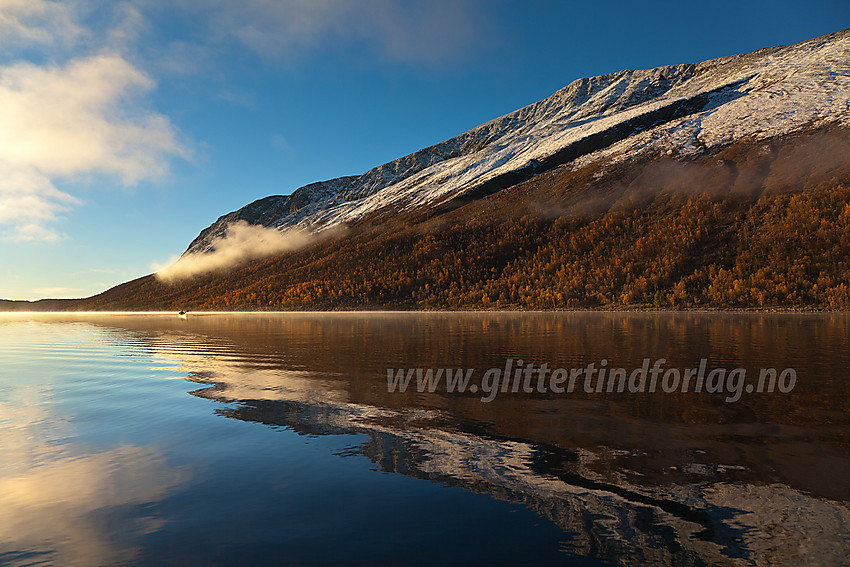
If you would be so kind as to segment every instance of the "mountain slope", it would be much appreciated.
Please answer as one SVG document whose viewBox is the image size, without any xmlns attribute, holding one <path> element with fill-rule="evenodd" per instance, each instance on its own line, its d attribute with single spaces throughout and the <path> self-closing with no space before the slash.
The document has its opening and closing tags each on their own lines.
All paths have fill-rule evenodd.
<svg viewBox="0 0 850 567">
<path fill-rule="evenodd" d="M 218 219 L 192 242 L 184 259 L 211 258 L 226 248 L 233 255 L 232 234 L 256 231 L 285 240 L 293 232 L 306 243 L 297 247 L 281 241 L 264 257 L 251 248 L 242 264 L 171 281 L 150 274 L 78 302 L 5 305 L 12 309 L 167 310 L 190 309 L 393 309 L 728 308 L 850 309 L 850 29 L 797 44 L 687 65 L 618 73 L 576 81 L 546 99 L 489 122 L 456 137 L 355 176 L 314 183 L 285 196 L 268 196 Z"/>
<path fill-rule="evenodd" d="M 445 213 L 410 211 L 389 217 L 367 219 L 353 226 L 344 238 L 327 239 L 295 252 L 256 260 L 230 270 L 204 274 L 171 285 L 150 275 L 81 302 L 79 309 L 189 310 L 486 309 L 643 308 L 741 308 L 850 309 L 850 163 L 850 131 L 821 130 L 752 144 L 744 141 L 684 164 L 671 160 L 630 161 L 597 179 L 598 169 L 591 166 L 572 172 L 560 168 Z M 813 152 L 845 160 L 828 159 L 815 167 L 790 167 Z"/>
<path fill-rule="evenodd" d="M 543 100 L 496 119 L 446 141 L 375 168 L 359 176 L 339 178 L 302 187 L 288 196 L 267 197 L 218 219 L 193 241 L 186 252 L 208 252 L 236 219 L 276 228 L 298 226 L 315 232 L 338 224 L 355 222 L 383 209 L 402 211 L 452 200 L 463 202 L 490 194 L 567 163 L 573 169 L 601 159 L 611 164 L 657 154 L 683 158 L 709 153 L 720 147 L 745 139 L 761 140 L 835 123 L 850 126 L 850 29 L 786 47 L 778 47 L 686 65 L 675 65 L 646 70 L 621 72 L 576 81 Z"/>
</svg>

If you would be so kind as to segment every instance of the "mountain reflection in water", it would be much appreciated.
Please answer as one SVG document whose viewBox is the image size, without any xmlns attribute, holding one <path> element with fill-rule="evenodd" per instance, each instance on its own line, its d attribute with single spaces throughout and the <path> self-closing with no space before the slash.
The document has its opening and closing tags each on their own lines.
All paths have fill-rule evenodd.
<svg viewBox="0 0 850 567">
<path fill-rule="evenodd" d="M 323 315 L 257 316 L 197 322 L 196 332 L 207 334 L 211 350 L 179 349 L 179 336 L 161 336 L 154 342 L 159 356 L 172 357 L 195 382 L 211 385 L 192 394 L 232 404 L 218 412 L 229 418 L 287 427 L 307 435 L 366 434 L 369 440 L 349 452 L 368 457 L 383 469 L 487 494 L 528 506 L 572 535 L 569 552 L 623 564 L 842 564 L 850 551 L 850 477 L 840 472 L 850 470 L 847 400 L 849 386 L 835 370 L 847 367 L 846 341 L 849 320 L 846 316 L 637 314 L 529 314 Z M 471 394 L 387 392 L 386 368 L 443 367 L 484 369 L 503 366 L 507 356 L 569 368 L 605 358 L 635 368 L 644 357 L 668 359 L 670 366 L 691 367 L 707 356 L 714 366 L 743 367 L 754 373 L 759 367 L 796 368 L 799 378 L 793 393 L 755 394 L 730 405 L 721 394 L 503 394 L 490 404 Z"/>
<path fill-rule="evenodd" d="M 357 440 L 332 458 L 367 457 L 381 470 L 493 497 L 532 510 L 564 531 L 562 557 L 596 563 L 666 565 L 843 565 L 850 550 L 850 426 L 847 341 L 850 319 L 847 315 L 632 313 L 489 313 L 195 315 L 184 321 L 172 316 L 35 316 L 73 328 L 96 329 L 97 341 L 125 353 L 140 353 L 201 386 L 190 393 L 208 416 L 210 399 L 217 424 L 258 423 L 263 434 L 284 436 L 280 429 L 319 439 L 355 434 Z M 173 440 L 152 446 L 122 444 L 74 456 L 68 448 L 13 451 L 24 468 L 38 473 L 0 475 L 0 485 L 43 478 L 54 488 L 24 514 L 7 512 L 22 504 L 0 494 L 0 553 L 4 538 L 18 538 L 14 549 L 39 548 L 27 539 L 48 509 L 60 513 L 52 538 L 66 540 L 81 529 L 93 548 L 109 539 L 75 517 L 87 517 L 84 509 L 143 507 L 140 517 L 151 540 L 183 524 L 175 518 L 208 470 L 189 459 L 174 466 L 175 454 L 209 455 L 234 445 L 219 445 L 210 424 L 188 414 L 179 422 L 185 429 Z M 667 367 L 692 368 L 706 357 L 710 367 L 746 368 L 749 376 L 764 367 L 796 369 L 798 379 L 792 393 L 744 394 L 738 403 L 726 403 L 725 394 L 644 392 L 547 394 L 503 393 L 483 404 L 480 393 L 416 392 L 387 392 L 387 368 L 474 368 L 478 380 L 487 368 L 503 367 L 508 357 L 567 369 L 606 359 L 611 367 L 638 368 L 644 358 L 667 360 Z M 63 479 L 60 468 L 97 471 L 99 487 L 92 495 L 71 491 L 50 500 Z M 134 556 L 130 551 L 101 549 L 86 556 L 153 563 L 169 552 L 166 545 L 156 554 Z M 184 411 L 178 398 L 168 398 L 173 406 L 157 415 L 162 429 L 173 432 L 173 411 Z M 23 418 L 7 417 L 13 427 L 0 437 L 7 449 L 21 436 Z M 153 387 L 133 373 L 121 386 L 136 384 L 142 408 Z M 249 430 L 244 438 L 262 448 L 268 437 Z M 209 437 L 203 448 L 186 451 L 200 434 Z M 56 556 L 73 559 L 82 552 L 70 547 Z M 25 463 L 27 453 L 43 459 L 35 468 Z M 276 454 L 266 467 L 286 462 L 287 454 Z M 117 424 L 122 410 L 111 409 L 110 419 Z M 137 481 L 121 480 L 131 466 Z"/>
</svg>

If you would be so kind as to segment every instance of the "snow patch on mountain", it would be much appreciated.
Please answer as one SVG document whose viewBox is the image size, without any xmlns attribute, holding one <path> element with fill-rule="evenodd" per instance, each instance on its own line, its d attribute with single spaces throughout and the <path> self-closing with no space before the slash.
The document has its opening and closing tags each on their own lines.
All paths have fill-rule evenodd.
<svg viewBox="0 0 850 567">
<path fill-rule="evenodd" d="M 834 123 L 850 126 L 850 30 L 845 30 L 786 47 L 774 47 L 694 64 L 673 65 L 646 70 L 631 70 L 574 81 L 551 96 L 450 139 L 355 176 L 311 184 L 285 196 L 267 197 L 220 218 L 193 242 L 186 252 L 203 252 L 237 220 L 277 228 L 294 227 L 314 231 L 357 220 L 383 209 L 402 210 L 436 204 L 491 184 L 496 189 L 560 165 L 580 166 L 601 159 L 620 161 L 643 155 L 671 155 L 681 157 L 698 154 L 747 138 L 759 140 Z"/>
</svg>

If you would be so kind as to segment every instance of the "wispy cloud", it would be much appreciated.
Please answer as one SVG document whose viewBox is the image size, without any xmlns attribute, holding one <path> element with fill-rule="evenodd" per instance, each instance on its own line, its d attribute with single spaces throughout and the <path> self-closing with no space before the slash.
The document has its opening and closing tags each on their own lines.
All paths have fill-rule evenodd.
<svg viewBox="0 0 850 567">
<path fill-rule="evenodd" d="M 0 225 L 11 225 L 13 229 L 12 234 L 6 237 L 18 241 L 38 241 L 49 242 L 59 240 L 61 235 L 48 227 L 58 220 L 58 215 L 77 203 L 76 199 L 69 194 L 55 188 L 49 178 L 35 168 L 21 165 L 13 165 L 0 158 Z"/>
<path fill-rule="evenodd" d="M 77 22 L 76 13 L 71 5 L 49 0 L 0 0 L 0 44 L 23 46 L 38 44 L 49 46 L 67 46 L 74 43 L 85 32 Z"/>
<path fill-rule="evenodd" d="M 316 236 L 305 231 L 294 229 L 279 230 L 251 224 L 241 220 L 230 225 L 224 236 L 215 240 L 212 244 L 212 251 L 205 253 L 192 253 L 184 255 L 168 266 L 154 266 L 160 281 L 173 282 L 197 275 L 232 268 L 251 260 L 295 250 L 303 247 L 316 240 Z"/>
<path fill-rule="evenodd" d="M 183 2 L 190 10 L 201 11 L 209 20 L 211 28 L 218 37 L 232 37 L 264 57 L 281 60 L 296 60 L 315 51 L 333 49 L 346 51 L 356 44 L 366 45 L 388 60 L 411 63 L 434 63 L 458 57 L 484 39 L 489 25 L 478 0 L 434 0 L 427 2 L 414 2 L 394 0 L 246 0 L 236 3 L 225 0 L 216 0 L 202 4 Z"/>
<path fill-rule="evenodd" d="M 289 141 L 281 134 L 273 134 L 270 139 L 270 143 L 272 146 L 285 153 L 290 152 L 294 149 L 293 148 Z"/>
<path fill-rule="evenodd" d="M 168 170 L 171 157 L 189 157 L 169 118 L 150 109 L 144 96 L 156 87 L 154 80 L 140 69 L 134 48 L 148 28 L 143 9 L 148 0 L 119 2 L 104 6 L 85 0 L 0 0 L 0 110 L 0 236 L 9 241 L 55 241 L 63 238 L 55 224 L 81 202 L 59 187 L 65 182 L 89 181 L 96 178 L 128 186 L 147 180 L 160 179 Z"/>
<path fill-rule="evenodd" d="M 139 96 L 154 87 L 153 81 L 123 58 L 115 55 L 98 55 L 73 60 L 65 65 L 40 66 L 29 63 L 20 63 L 0 68 L 0 182 L 0 223 L 12 226 L 12 238 L 23 240 L 54 240 L 59 237 L 50 227 L 59 214 L 78 202 L 75 198 L 54 186 L 56 178 L 72 179 L 76 176 L 98 174 L 115 177 L 126 185 L 160 177 L 167 171 L 169 157 L 186 155 L 168 118 L 145 108 L 139 101 Z"/>
</svg>

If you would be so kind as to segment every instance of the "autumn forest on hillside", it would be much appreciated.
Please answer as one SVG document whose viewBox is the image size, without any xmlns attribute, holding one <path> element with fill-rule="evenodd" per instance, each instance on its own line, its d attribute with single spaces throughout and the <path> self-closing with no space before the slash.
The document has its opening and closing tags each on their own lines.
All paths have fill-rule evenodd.
<svg viewBox="0 0 850 567">
<path fill-rule="evenodd" d="M 168 284 L 148 275 L 84 300 L 55 300 L 16 307 L 62 310 L 348 310 L 360 309 L 498 310 L 605 309 L 724 309 L 728 308 L 850 310 L 850 173 L 846 157 L 850 146 L 846 132 L 815 131 L 780 141 L 735 145 L 689 164 L 661 158 L 600 173 L 599 167 L 561 168 L 490 195 L 442 209 L 401 214 L 391 210 L 349 228 L 344 235 L 320 241 L 298 251 L 258 260 L 225 272 L 215 272 Z"/>
<path fill-rule="evenodd" d="M 764 197 L 753 203 L 713 200 L 707 195 L 658 197 L 650 207 L 629 212 L 609 212 L 601 216 L 540 218 L 528 214 L 496 224 L 481 220 L 425 234 L 403 226 L 391 232 L 366 231 L 278 258 L 262 260 L 226 274 L 208 275 L 174 286 L 148 278 L 125 290 L 134 308 L 258 310 L 391 308 L 408 309 L 526 309 L 662 307 L 669 308 L 779 307 L 847 309 L 850 305 L 850 186 L 839 185 Z M 108 303 L 91 307 L 111 307 L 121 296 L 95 298 Z"/>
</svg>

